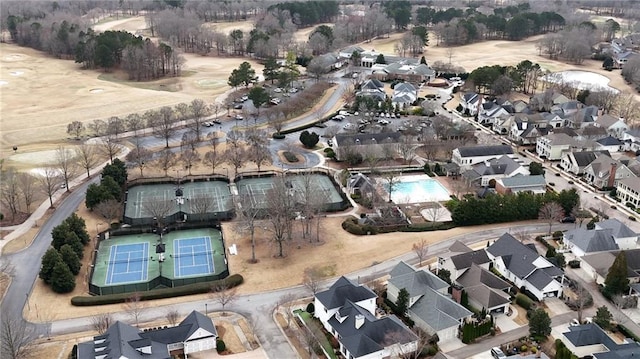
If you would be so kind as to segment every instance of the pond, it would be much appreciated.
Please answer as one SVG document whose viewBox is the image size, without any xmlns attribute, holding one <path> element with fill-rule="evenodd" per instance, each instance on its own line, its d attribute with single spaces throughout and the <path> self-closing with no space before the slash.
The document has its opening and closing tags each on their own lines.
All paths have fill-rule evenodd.
<svg viewBox="0 0 640 359">
<path fill-rule="evenodd" d="M 582 90 L 587 89 L 591 91 L 597 91 L 608 90 L 616 93 L 620 92 L 607 84 L 611 81 L 605 76 L 597 73 L 577 70 L 569 70 L 549 74 L 540 78 L 543 80 L 555 83 L 568 83 Z"/>
</svg>

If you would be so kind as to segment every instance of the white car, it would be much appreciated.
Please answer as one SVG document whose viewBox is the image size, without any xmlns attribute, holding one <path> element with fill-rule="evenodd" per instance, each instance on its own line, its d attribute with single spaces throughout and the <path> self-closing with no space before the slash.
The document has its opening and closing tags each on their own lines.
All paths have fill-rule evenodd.
<svg viewBox="0 0 640 359">
<path fill-rule="evenodd" d="M 348 123 L 343 126 L 343 129 L 347 130 L 351 130 L 356 129 L 356 128 L 355 124 L 351 123 Z"/>
<path fill-rule="evenodd" d="M 282 89 L 278 87 L 274 89 L 274 92 L 279 93 L 283 92 L 282 91 Z"/>
<path fill-rule="evenodd" d="M 289 89 L 289 93 L 295 93 L 299 90 L 298 89 L 294 87 Z"/>
</svg>

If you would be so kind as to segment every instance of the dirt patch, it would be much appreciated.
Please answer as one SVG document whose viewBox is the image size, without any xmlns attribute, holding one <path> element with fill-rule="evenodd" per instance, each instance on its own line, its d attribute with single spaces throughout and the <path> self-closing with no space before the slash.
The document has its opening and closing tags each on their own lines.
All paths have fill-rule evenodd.
<svg viewBox="0 0 640 359">
<path fill-rule="evenodd" d="M 512 308 L 517 308 L 515 309 L 519 312 L 514 320 L 514 322 L 520 325 L 526 325 L 528 324 L 528 320 L 526 314 L 526 310 L 523 308 L 517 305 L 513 305 Z"/>
<path fill-rule="evenodd" d="M 234 325 L 226 320 L 220 320 L 224 317 L 218 317 L 213 319 L 219 336 L 224 342 L 228 353 L 240 353 L 246 351 L 242 343 L 238 337 L 234 329 Z"/>
</svg>

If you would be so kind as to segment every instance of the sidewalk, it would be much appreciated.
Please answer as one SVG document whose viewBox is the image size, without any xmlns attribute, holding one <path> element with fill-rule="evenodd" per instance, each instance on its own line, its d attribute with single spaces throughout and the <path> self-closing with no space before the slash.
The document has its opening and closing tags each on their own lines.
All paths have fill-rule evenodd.
<svg viewBox="0 0 640 359">
<path fill-rule="evenodd" d="M 21 236 L 29 231 L 32 227 L 37 226 L 37 221 L 41 219 L 46 213 L 50 206 L 49 198 L 46 198 L 43 202 L 22 224 L 0 228 L 3 230 L 12 230 L 12 232 L 5 236 L 0 242 L 0 256 L 4 246 L 12 240 Z M 69 189 L 71 190 L 81 184 L 86 180 L 92 178 L 101 172 L 104 167 L 110 162 L 107 160 L 90 171 L 90 176 L 88 179 L 85 173 L 69 181 Z M 52 197 L 54 205 L 60 201 L 68 190 L 66 189 L 58 189 Z M 129 152 L 128 148 L 123 145 L 120 152 L 116 157 L 123 160 Z"/>
</svg>

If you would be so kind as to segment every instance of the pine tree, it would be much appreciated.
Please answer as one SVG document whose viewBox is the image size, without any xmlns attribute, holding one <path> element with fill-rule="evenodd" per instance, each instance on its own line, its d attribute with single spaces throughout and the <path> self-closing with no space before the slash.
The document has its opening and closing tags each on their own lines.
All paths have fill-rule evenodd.
<svg viewBox="0 0 640 359">
<path fill-rule="evenodd" d="M 62 260 L 62 257 L 56 263 L 51 274 L 51 287 L 54 292 L 59 293 L 67 293 L 73 291 L 76 285 L 75 278 L 69 268 Z"/>
<path fill-rule="evenodd" d="M 69 229 L 75 233 L 78 237 L 84 246 L 90 242 L 90 237 L 86 229 L 86 225 L 85 220 L 73 212 L 65 221 L 69 227 Z"/>
<path fill-rule="evenodd" d="M 610 328 L 613 317 L 612 315 L 606 306 L 602 306 L 597 309 L 596 315 L 593 318 L 593 322 L 602 328 L 602 329 L 607 330 Z"/>
<path fill-rule="evenodd" d="M 405 316 L 408 309 L 409 299 L 409 295 L 408 291 L 404 288 L 403 288 L 399 291 L 397 299 L 395 305 L 396 303 L 397 314 L 402 315 L 400 316 Z"/>
<path fill-rule="evenodd" d="M 63 221 L 61 224 L 53 228 L 51 235 L 52 237 L 52 241 L 51 246 L 57 250 L 59 250 L 62 245 L 64 245 L 67 239 L 72 232 L 67 223 Z"/>
<path fill-rule="evenodd" d="M 69 244 L 64 244 L 60 249 L 60 254 L 63 261 L 68 266 L 70 270 L 73 275 L 77 275 L 79 272 L 81 267 L 81 263 L 79 258 L 76 253 L 73 249 Z"/>
<path fill-rule="evenodd" d="M 59 252 L 54 248 L 49 248 L 42 258 L 42 262 L 41 269 L 39 273 L 39 277 L 47 284 L 51 284 L 51 279 L 52 273 L 56 263 L 57 263 L 63 260 Z"/>
<path fill-rule="evenodd" d="M 621 251 L 617 256 L 609 270 L 604 283 L 605 284 L 604 293 L 610 297 L 617 294 L 623 294 L 627 293 L 629 289 L 628 269 L 625 251 Z"/>
<path fill-rule="evenodd" d="M 547 337 L 551 332 L 551 320 L 548 314 L 542 308 L 538 308 L 532 312 L 529 321 L 529 331 L 531 336 L 536 337 Z"/>
<path fill-rule="evenodd" d="M 67 239 L 66 237 L 65 245 L 69 245 L 74 251 L 78 257 L 78 258 L 82 259 L 84 254 L 83 251 L 84 251 L 84 247 L 81 242 L 77 235 L 73 232 L 69 232 Z"/>
</svg>

